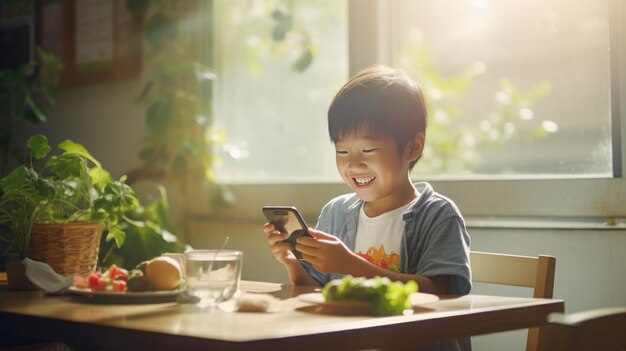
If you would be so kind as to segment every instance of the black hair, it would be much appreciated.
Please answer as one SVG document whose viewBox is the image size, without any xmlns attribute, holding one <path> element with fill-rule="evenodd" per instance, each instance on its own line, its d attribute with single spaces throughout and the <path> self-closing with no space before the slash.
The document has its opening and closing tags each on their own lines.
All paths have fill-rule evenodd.
<svg viewBox="0 0 626 351">
<path fill-rule="evenodd" d="M 403 151 L 409 142 L 413 141 L 418 133 L 425 133 L 427 122 L 427 112 L 422 91 L 417 82 L 411 78 L 403 71 L 380 65 L 362 70 L 358 73 L 340 89 L 334 98 L 328 110 L 328 125 L 330 138 L 334 144 L 347 134 L 352 133 L 363 127 L 374 137 L 383 137 L 390 136 L 395 139 L 399 154 Z M 411 170 L 422 155 L 410 164 Z"/>
</svg>

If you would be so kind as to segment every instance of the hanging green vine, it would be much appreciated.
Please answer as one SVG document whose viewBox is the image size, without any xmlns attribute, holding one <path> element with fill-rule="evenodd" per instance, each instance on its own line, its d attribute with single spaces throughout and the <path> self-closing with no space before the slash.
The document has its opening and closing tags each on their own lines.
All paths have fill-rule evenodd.
<svg viewBox="0 0 626 351">
<path fill-rule="evenodd" d="M 215 75 L 209 68 L 198 51 L 193 49 L 192 36 L 181 34 L 181 21 L 184 17 L 180 14 L 175 2 L 168 2 L 165 6 L 161 1 L 161 6 L 146 20 L 145 37 L 148 47 L 146 60 L 147 66 L 147 81 L 136 101 L 146 106 L 145 119 L 149 131 L 140 155 L 149 173 L 162 175 L 176 179 L 182 179 L 189 176 L 213 180 L 212 168 L 217 159 L 212 149 L 225 141 L 225 132 L 212 129 L 211 84 Z"/>
</svg>

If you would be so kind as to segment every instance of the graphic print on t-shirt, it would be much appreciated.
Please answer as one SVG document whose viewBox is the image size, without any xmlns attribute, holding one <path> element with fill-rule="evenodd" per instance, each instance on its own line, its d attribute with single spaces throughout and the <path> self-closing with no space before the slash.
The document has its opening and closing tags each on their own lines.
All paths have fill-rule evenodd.
<svg viewBox="0 0 626 351">
<path fill-rule="evenodd" d="M 405 223 L 402 218 L 403 213 L 418 199 L 415 200 L 403 206 L 374 217 L 367 216 L 364 209 L 364 205 L 361 206 L 357 226 L 357 232 L 354 249 L 355 253 L 373 264 L 393 272 L 401 272 L 400 267 L 400 258 L 401 240 L 403 236 Z"/>
<path fill-rule="evenodd" d="M 370 262 L 382 268 L 395 272 L 400 272 L 399 263 L 400 256 L 396 253 L 392 252 L 388 254 L 385 251 L 384 245 L 381 244 L 378 249 L 373 246 L 368 249 L 366 253 L 357 252 L 357 254 L 365 259 Z"/>
</svg>

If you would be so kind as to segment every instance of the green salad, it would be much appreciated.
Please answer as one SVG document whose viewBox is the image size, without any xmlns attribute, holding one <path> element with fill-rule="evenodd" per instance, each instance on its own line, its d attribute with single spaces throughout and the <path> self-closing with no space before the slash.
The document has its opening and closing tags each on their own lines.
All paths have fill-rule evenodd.
<svg viewBox="0 0 626 351">
<path fill-rule="evenodd" d="M 326 301 L 355 301 L 366 302 L 370 304 L 377 315 L 399 315 L 403 313 L 403 310 L 411 308 L 410 296 L 418 290 L 418 284 L 414 281 L 410 281 L 406 283 L 398 282 L 393 282 L 389 279 L 385 277 L 377 277 L 369 279 L 362 277 L 353 277 L 348 275 L 340 279 L 336 279 L 331 281 L 324 286 L 322 293 Z"/>
</svg>

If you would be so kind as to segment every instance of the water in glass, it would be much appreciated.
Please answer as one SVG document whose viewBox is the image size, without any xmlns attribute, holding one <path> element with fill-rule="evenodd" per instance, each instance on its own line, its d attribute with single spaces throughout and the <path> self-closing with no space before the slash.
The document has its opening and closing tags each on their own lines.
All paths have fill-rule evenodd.
<svg viewBox="0 0 626 351">
<path fill-rule="evenodd" d="M 196 250 L 185 253 L 186 269 L 186 275 L 187 293 L 199 299 L 198 307 L 209 307 L 232 298 L 238 289 L 241 272 L 242 252 L 238 251 Z"/>
</svg>

